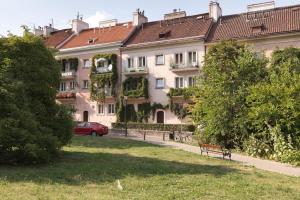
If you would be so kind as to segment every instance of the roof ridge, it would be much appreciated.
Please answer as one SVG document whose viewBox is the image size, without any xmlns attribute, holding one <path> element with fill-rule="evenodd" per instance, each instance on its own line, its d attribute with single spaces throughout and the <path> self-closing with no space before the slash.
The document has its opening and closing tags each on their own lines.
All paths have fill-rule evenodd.
<svg viewBox="0 0 300 200">
<path fill-rule="evenodd" d="M 296 4 L 294 5 L 284 6 L 276 7 L 271 9 L 261 10 L 249 12 L 243 12 L 234 14 L 224 15 L 220 17 L 224 17 L 237 16 L 239 16 L 247 14 L 251 13 L 250 14 L 259 12 L 270 11 L 274 11 L 286 9 L 297 7 L 300 7 L 300 4 Z"/>
</svg>

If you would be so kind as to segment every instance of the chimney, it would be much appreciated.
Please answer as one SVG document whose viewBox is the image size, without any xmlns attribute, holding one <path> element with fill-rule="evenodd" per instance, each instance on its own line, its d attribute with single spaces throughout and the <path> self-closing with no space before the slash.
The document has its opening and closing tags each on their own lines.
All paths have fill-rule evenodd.
<svg viewBox="0 0 300 200">
<path fill-rule="evenodd" d="M 49 24 L 49 26 L 44 26 L 43 30 L 42 28 L 43 34 L 44 37 L 49 37 L 51 33 L 57 30 L 57 29 L 54 28 L 52 24 Z"/>
<path fill-rule="evenodd" d="M 164 16 L 164 20 L 168 20 L 175 19 L 179 18 L 186 17 L 186 12 L 184 11 L 179 10 L 181 9 L 176 10 L 178 9 L 174 9 L 172 13 L 165 14 Z"/>
<path fill-rule="evenodd" d="M 209 5 L 209 17 L 212 18 L 215 22 L 219 20 L 218 19 L 222 16 L 222 10 L 218 2 L 215 1 L 211 1 Z"/>
<path fill-rule="evenodd" d="M 72 22 L 72 30 L 75 34 L 79 34 L 82 30 L 87 29 L 89 28 L 89 24 L 83 21 L 82 17 L 81 16 L 80 18 L 78 13 L 77 19 L 73 19 Z"/>
<path fill-rule="evenodd" d="M 36 28 L 34 26 L 33 30 L 33 34 L 36 36 L 43 36 L 43 31 L 42 27 L 38 26 L 40 27 Z"/>
<path fill-rule="evenodd" d="M 135 26 L 139 26 L 143 24 L 143 23 L 147 23 L 148 22 L 148 18 L 144 15 L 144 11 L 140 11 L 140 9 L 137 9 L 133 14 L 133 25 Z"/>
<path fill-rule="evenodd" d="M 256 4 L 252 4 L 247 6 L 248 12 L 262 11 L 263 10 L 274 9 L 275 7 L 275 1 L 270 1 L 268 2 L 260 3 Z"/>
</svg>

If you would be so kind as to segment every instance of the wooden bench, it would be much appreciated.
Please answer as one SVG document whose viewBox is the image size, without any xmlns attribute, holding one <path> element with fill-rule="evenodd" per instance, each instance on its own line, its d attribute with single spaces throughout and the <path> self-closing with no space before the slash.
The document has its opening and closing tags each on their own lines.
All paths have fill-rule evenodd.
<svg viewBox="0 0 300 200">
<path fill-rule="evenodd" d="M 210 152 L 212 153 L 219 154 L 223 156 L 223 159 L 225 159 L 225 157 L 229 157 L 230 161 L 231 159 L 231 151 L 223 148 L 221 146 L 208 144 L 200 144 L 199 142 L 200 152 L 201 150 L 201 155 L 204 153 L 202 152 L 207 153 L 207 157 Z"/>
</svg>

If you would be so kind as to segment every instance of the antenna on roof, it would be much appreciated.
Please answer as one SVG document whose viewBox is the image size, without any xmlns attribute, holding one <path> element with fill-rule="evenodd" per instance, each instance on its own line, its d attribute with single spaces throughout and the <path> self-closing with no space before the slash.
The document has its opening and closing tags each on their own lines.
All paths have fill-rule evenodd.
<svg viewBox="0 0 300 200">
<path fill-rule="evenodd" d="M 78 20 L 83 20 L 83 15 L 79 13 L 81 12 L 78 11 L 76 18 Z"/>
</svg>

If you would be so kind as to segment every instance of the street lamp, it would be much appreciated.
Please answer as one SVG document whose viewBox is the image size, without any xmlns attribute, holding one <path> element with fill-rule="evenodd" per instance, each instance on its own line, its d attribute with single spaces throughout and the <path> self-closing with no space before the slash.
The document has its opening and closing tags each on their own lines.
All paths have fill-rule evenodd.
<svg viewBox="0 0 300 200">
<path fill-rule="evenodd" d="M 123 114 L 125 114 L 124 118 L 125 122 L 125 137 L 129 136 L 128 135 L 127 124 L 127 106 L 128 96 L 124 96 L 124 103 L 123 101 L 125 108 L 125 113 Z"/>
</svg>

